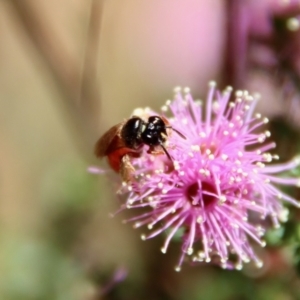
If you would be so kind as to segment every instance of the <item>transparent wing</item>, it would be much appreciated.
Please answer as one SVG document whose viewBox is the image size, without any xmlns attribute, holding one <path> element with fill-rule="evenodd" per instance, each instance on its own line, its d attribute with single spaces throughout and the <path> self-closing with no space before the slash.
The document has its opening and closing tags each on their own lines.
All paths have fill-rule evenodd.
<svg viewBox="0 0 300 300">
<path fill-rule="evenodd" d="M 94 151 L 94 152 L 97 157 L 102 157 L 106 155 L 114 148 L 115 150 L 123 146 L 123 144 L 120 136 L 120 132 L 124 122 L 122 122 L 112 127 L 100 137 L 95 146 Z"/>
</svg>

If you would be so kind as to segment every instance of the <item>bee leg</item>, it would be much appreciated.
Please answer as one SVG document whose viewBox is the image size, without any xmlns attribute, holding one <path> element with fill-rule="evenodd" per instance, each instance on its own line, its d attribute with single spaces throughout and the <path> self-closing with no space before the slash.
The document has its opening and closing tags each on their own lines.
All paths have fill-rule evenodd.
<svg viewBox="0 0 300 300">
<path fill-rule="evenodd" d="M 150 146 L 148 150 L 147 151 L 148 154 L 156 155 L 160 155 L 165 153 L 164 152 L 163 150 L 156 147 Z"/>
<path fill-rule="evenodd" d="M 174 161 L 173 160 L 171 156 L 164 145 L 163 142 L 160 141 L 160 148 L 149 147 L 148 151 L 146 152 L 153 155 L 157 155 L 166 154 L 170 161 Z"/>
<path fill-rule="evenodd" d="M 120 174 L 124 182 L 125 181 L 127 183 L 131 181 L 132 181 L 132 177 L 135 170 L 133 166 L 130 161 L 130 156 L 128 155 L 124 155 L 121 160 L 120 169 Z"/>
</svg>

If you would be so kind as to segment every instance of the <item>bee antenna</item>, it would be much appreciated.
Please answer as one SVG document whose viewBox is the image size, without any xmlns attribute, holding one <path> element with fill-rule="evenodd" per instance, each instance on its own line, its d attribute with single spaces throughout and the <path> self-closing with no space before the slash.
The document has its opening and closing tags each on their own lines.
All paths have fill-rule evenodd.
<svg viewBox="0 0 300 300">
<path fill-rule="evenodd" d="M 172 162 L 173 160 L 171 156 L 168 152 L 164 145 L 163 145 L 162 141 L 159 141 L 160 145 L 167 156 Z"/>
<path fill-rule="evenodd" d="M 169 128 L 176 132 L 178 135 L 184 139 L 186 139 L 186 137 L 179 131 L 173 127 L 171 126 L 166 126 L 166 128 Z"/>
</svg>

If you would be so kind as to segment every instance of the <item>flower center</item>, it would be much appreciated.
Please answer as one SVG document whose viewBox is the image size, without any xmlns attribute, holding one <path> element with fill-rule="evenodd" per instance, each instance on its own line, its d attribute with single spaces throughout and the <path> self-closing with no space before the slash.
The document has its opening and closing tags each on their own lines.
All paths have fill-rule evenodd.
<svg viewBox="0 0 300 300">
<path fill-rule="evenodd" d="M 198 183 L 194 183 L 189 186 L 186 190 L 186 196 L 188 200 L 193 206 L 204 207 L 206 208 L 217 202 L 217 200 L 215 196 L 214 195 L 216 194 L 216 190 L 214 186 L 211 183 L 203 181 L 200 187 Z"/>
</svg>

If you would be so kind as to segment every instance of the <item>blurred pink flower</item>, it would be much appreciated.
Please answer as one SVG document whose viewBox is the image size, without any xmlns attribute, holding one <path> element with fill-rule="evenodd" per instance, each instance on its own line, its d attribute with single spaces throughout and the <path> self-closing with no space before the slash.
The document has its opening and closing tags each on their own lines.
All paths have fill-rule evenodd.
<svg viewBox="0 0 300 300">
<path fill-rule="evenodd" d="M 288 121 L 299 128 L 300 100 L 299 94 L 300 72 L 300 0 L 294 0 L 285 1 L 281 0 L 252 0 L 248 1 L 230 0 L 228 3 L 228 29 L 227 48 L 225 68 L 225 82 L 233 85 L 261 91 L 268 101 L 263 102 L 259 110 L 262 110 L 270 116 L 285 116 Z"/>
<path fill-rule="evenodd" d="M 122 209 L 147 208 L 138 215 L 126 221 L 134 221 L 134 228 L 146 225 L 151 232 L 142 236 L 143 241 L 161 233 L 166 232 L 166 239 L 161 251 L 166 253 L 171 240 L 178 235 L 182 242 L 182 252 L 176 270 L 179 271 L 186 256 L 191 256 L 193 262 L 212 262 L 220 265 L 224 268 L 232 268 L 241 269 L 243 264 L 252 261 L 259 267 L 262 263 L 253 251 L 252 241 L 264 247 L 266 242 L 262 238 L 266 229 L 260 222 L 269 217 L 276 228 L 287 218 L 287 211 L 282 204 L 282 200 L 299 207 L 299 202 L 279 190 L 276 185 L 291 185 L 298 186 L 300 182 L 299 178 L 278 178 L 277 173 L 292 169 L 300 163 L 299 158 L 284 164 L 268 164 L 278 157 L 267 152 L 275 147 L 275 143 L 267 142 L 271 132 L 262 129 L 269 120 L 258 114 L 253 115 L 257 99 L 244 91 L 236 91 L 234 100 L 231 100 L 232 90 L 230 86 L 222 92 L 215 90 L 215 83 L 211 81 L 205 110 L 200 101 L 194 101 L 187 87 L 182 94 L 180 87 L 175 89 L 175 99 L 166 103 L 162 108 L 163 112 L 171 110 L 173 117 L 169 119 L 172 126 L 184 134 L 186 140 L 175 134 L 170 134 L 167 146 L 173 159 L 173 163 L 164 155 L 150 155 L 145 152 L 141 157 L 132 161 L 136 169 L 135 180 L 129 184 L 122 183 L 119 193 L 126 196 L 127 200 Z M 146 109 L 146 113 L 154 113 Z"/>
</svg>

